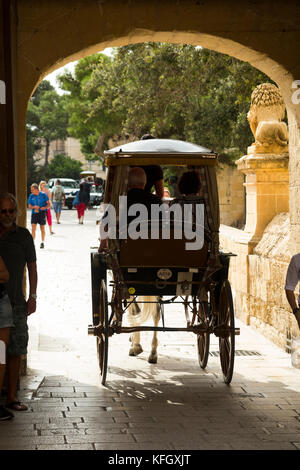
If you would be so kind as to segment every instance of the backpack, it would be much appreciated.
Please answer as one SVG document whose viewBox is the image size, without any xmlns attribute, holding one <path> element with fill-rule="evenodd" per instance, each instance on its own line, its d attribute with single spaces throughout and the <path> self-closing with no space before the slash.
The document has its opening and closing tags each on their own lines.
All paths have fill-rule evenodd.
<svg viewBox="0 0 300 470">
<path fill-rule="evenodd" d="M 62 202 L 63 200 L 64 191 L 62 187 L 60 186 L 55 186 L 54 193 L 54 201 L 57 202 Z"/>
</svg>

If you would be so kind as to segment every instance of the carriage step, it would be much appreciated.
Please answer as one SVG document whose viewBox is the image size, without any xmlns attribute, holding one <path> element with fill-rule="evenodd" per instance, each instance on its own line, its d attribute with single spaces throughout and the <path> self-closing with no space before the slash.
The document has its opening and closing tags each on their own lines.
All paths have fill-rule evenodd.
<svg viewBox="0 0 300 470">
<path fill-rule="evenodd" d="M 94 326 L 92 325 L 88 325 L 88 335 L 90 336 L 94 336 Z"/>
</svg>

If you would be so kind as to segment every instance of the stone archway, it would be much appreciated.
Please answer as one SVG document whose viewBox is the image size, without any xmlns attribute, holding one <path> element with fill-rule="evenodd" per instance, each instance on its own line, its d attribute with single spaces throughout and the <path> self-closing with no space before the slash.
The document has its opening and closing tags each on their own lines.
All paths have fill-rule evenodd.
<svg viewBox="0 0 300 470">
<path fill-rule="evenodd" d="M 11 140 L 15 145 L 15 183 L 17 194 L 24 216 L 21 222 L 25 223 L 26 193 L 26 155 L 25 134 L 26 112 L 29 99 L 37 85 L 47 74 L 69 62 L 99 51 L 106 47 L 146 41 L 199 44 L 206 48 L 230 55 L 247 62 L 264 72 L 277 83 L 283 95 L 287 109 L 290 139 L 289 143 L 290 205 L 290 250 L 295 253 L 300 251 L 300 188 L 297 182 L 300 177 L 300 167 L 298 163 L 300 156 L 300 106 L 292 101 L 294 91 L 292 83 L 300 77 L 300 64 L 298 58 L 300 43 L 300 33 L 298 22 L 300 15 L 300 3 L 281 0 L 272 3 L 266 0 L 254 4 L 252 0 L 204 1 L 192 0 L 132 0 L 128 1 L 118 0 L 112 2 L 104 0 L 50 0 L 0 0 L 1 7 L 9 3 L 10 10 L 3 8 L 2 24 L 9 19 L 12 32 L 4 34 L 4 46 L 0 46 L 4 50 L 6 40 L 10 48 L 10 60 L 0 62 L 0 70 L 10 67 L 8 87 L 10 91 L 13 117 L 9 116 L 9 131 Z M 8 188 L 11 175 L 8 170 L 10 158 L 5 149 L 0 160 L 2 180 L 6 179 Z M 7 138 L 0 129 L 0 137 Z"/>
</svg>

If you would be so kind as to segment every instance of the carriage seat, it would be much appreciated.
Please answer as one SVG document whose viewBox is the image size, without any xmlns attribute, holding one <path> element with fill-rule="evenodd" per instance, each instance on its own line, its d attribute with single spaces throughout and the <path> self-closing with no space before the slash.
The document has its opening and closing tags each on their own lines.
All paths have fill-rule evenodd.
<svg viewBox="0 0 300 470">
<path fill-rule="evenodd" d="M 121 267 L 199 267 L 205 268 L 207 264 L 209 248 L 209 243 L 207 239 L 204 239 L 204 244 L 200 250 L 186 250 L 186 243 L 189 243 L 193 240 L 187 240 L 184 236 L 180 239 L 174 239 L 174 227 L 170 226 L 170 239 L 163 239 L 160 231 L 160 237 L 157 239 L 138 239 L 134 240 L 130 238 L 124 240 L 120 240 L 120 244 L 119 263 Z"/>
</svg>

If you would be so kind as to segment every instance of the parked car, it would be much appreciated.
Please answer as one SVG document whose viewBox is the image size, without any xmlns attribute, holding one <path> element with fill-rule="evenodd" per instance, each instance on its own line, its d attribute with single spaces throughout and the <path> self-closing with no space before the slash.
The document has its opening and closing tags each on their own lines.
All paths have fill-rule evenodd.
<svg viewBox="0 0 300 470">
<path fill-rule="evenodd" d="M 90 206 L 99 206 L 102 201 L 103 201 L 104 195 L 104 191 L 102 186 L 96 184 L 92 184 L 91 186 L 90 193 Z"/>
<path fill-rule="evenodd" d="M 75 198 L 76 194 L 79 189 L 79 184 L 75 180 L 67 178 L 53 178 L 48 181 L 48 186 L 50 191 L 52 192 L 52 191 L 55 186 L 56 180 L 59 179 L 62 187 L 63 187 L 65 194 L 66 203 L 64 204 L 70 209 L 74 208 L 73 207 L 73 201 Z"/>
</svg>

